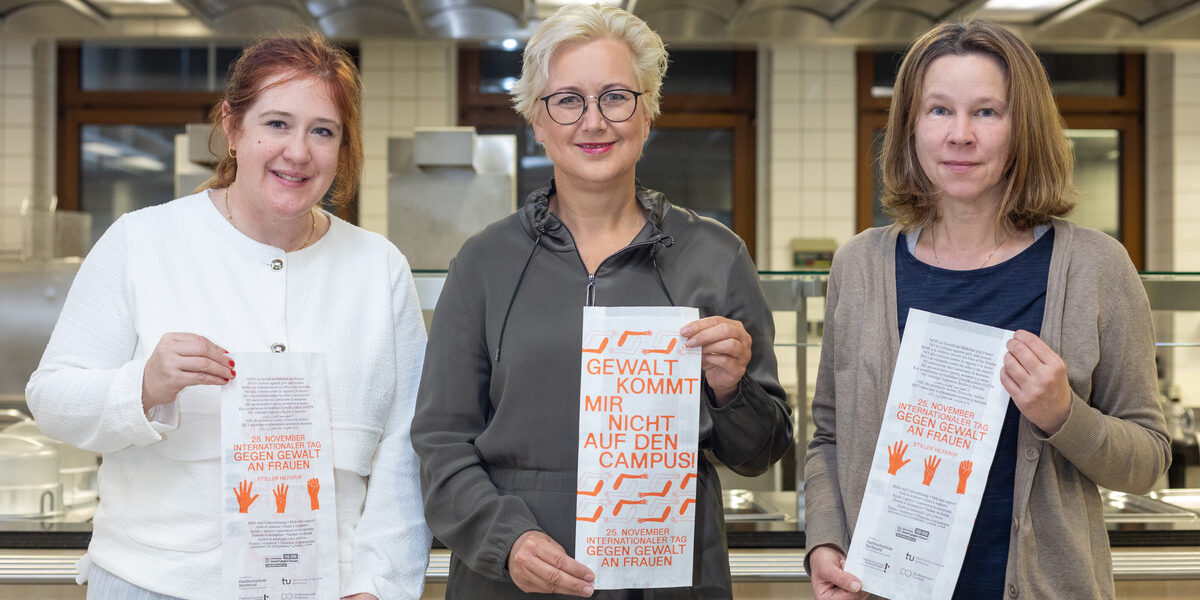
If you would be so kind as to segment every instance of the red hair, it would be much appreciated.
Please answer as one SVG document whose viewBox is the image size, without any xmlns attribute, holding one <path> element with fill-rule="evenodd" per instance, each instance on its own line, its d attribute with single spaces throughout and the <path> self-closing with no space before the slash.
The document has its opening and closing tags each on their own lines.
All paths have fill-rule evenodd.
<svg viewBox="0 0 1200 600">
<path fill-rule="evenodd" d="M 322 82 L 339 114 L 343 129 L 336 174 L 329 196 L 334 205 L 345 205 L 356 195 L 363 163 L 360 104 L 362 84 L 360 75 L 349 54 L 315 31 L 306 31 L 298 34 L 265 38 L 246 48 L 238 59 L 232 64 L 225 92 L 209 114 L 214 133 L 230 118 L 234 130 L 240 130 L 247 112 L 264 91 L 272 87 L 297 80 L 310 79 Z M 223 151 L 214 174 L 200 189 L 228 187 L 237 177 L 237 160 Z M 269 86 L 264 83 L 273 80 Z"/>
</svg>

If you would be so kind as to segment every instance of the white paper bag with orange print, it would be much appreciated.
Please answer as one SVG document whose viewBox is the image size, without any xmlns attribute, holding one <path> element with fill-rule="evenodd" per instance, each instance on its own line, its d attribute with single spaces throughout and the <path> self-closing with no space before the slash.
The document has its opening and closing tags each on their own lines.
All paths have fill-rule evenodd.
<svg viewBox="0 0 1200 600">
<path fill-rule="evenodd" d="M 231 353 L 238 374 L 222 391 L 223 573 L 217 597 L 234 600 L 289 599 L 298 600 L 321 600 L 339 597 L 338 549 L 327 375 L 324 355 L 300 353 Z"/>
<path fill-rule="evenodd" d="M 886 409 L 863 500 L 844 568 L 861 579 L 865 591 L 894 600 L 950 599 L 957 582 L 1003 424 L 1010 397 L 999 381 L 1007 343 L 1013 332 L 911 308 L 898 356 Z"/>
<path fill-rule="evenodd" d="M 680 331 L 683 325 L 698 319 L 698 309 L 682 307 L 585 307 L 583 323 L 575 558 L 595 572 L 595 589 L 686 587 L 692 585 L 695 526 L 696 479 L 701 391 L 701 354 L 699 348 L 685 348 Z"/>
</svg>

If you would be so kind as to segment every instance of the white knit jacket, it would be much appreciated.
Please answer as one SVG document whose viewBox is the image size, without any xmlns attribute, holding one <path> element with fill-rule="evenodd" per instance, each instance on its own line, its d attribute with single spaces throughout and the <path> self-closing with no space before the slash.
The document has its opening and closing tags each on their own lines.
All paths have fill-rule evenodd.
<svg viewBox="0 0 1200 600">
<path fill-rule="evenodd" d="M 431 537 L 423 519 L 417 460 L 408 436 L 427 338 L 408 262 L 388 240 L 332 217 L 330 231 L 307 248 L 291 253 L 253 241 L 234 229 L 203 192 L 122 216 L 97 243 L 80 268 L 40 365 L 27 386 L 28 405 L 45 434 L 85 449 L 104 453 L 100 476 L 100 496 L 87 560 L 143 588 L 183 598 L 210 598 L 221 577 L 221 497 L 230 492 L 220 486 L 220 387 L 195 386 L 184 389 L 173 403 L 152 411 L 148 421 L 141 406 L 141 383 L 146 361 L 165 332 L 188 332 L 202 335 L 231 352 L 263 352 L 280 343 L 289 351 L 323 353 L 327 356 L 342 595 L 368 591 L 382 600 L 418 598 L 421 594 Z"/>
</svg>

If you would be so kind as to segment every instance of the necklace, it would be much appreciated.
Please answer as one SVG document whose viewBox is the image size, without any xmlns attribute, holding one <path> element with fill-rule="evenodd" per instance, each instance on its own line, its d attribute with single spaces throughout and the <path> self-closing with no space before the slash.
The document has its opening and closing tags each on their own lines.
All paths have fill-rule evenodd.
<svg viewBox="0 0 1200 600">
<path fill-rule="evenodd" d="M 315 209 L 310 209 L 311 228 L 303 244 L 294 251 L 302 250 L 310 245 L 312 238 L 316 228 Z M 229 201 L 228 186 L 224 191 L 224 201 L 227 219 L 236 229 L 236 225 L 230 208 Z"/>
<path fill-rule="evenodd" d="M 1003 244 L 997 242 L 993 249 L 979 266 L 975 267 L 975 270 L 981 269 L 990 262 L 998 250 Z M 936 232 L 934 228 L 930 226 L 931 239 L 936 266 L 941 267 L 940 259 L 939 259 L 936 248 Z"/>
</svg>

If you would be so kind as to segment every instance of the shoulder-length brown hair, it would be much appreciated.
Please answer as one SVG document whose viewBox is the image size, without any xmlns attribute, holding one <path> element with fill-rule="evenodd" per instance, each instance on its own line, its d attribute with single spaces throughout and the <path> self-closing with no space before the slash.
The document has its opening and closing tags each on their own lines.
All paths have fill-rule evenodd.
<svg viewBox="0 0 1200 600">
<path fill-rule="evenodd" d="M 995 59 L 1005 72 L 1012 128 L 1009 154 L 1004 172 L 1005 187 L 999 210 L 1000 225 L 1014 231 L 1022 231 L 1049 221 L 1050 217 L 1067 215 L 1074 207 L 1073 153 L 1064 131 L 1064 122 L 1057 108 L 1043 65 L 1031 47 L 1020 37 L 994 22 L 982 20 L 941 23 L 912 43 L 901 64 L 896 81 L 880 160 L 884 187 L 882 202 L 885 212 L 906 230 L 931 224 L 939 218 L 935 204 L 937 192 L 921 167 L 916 153 L 915 130 L 919 116 L 925 76 L 931 63 L 942 56 L 984 55 Z"/>
<path fill-rule="evenodd" d="M 296 80 L 311 79 L 323 82 L 339 114 L 343 132 L 334 182 L 331 188 L 330 201 L 336 205 L 344 205 L 351 201 L 357 192 L 363 163 L 360 103 L 362 84 L 360 75 L 349 54 L 315 31 L 305 31 L 297 34 L 267 37 L 246 48 L 230 69 L 229 80 L 222 98 L 211 110 L 210 119 L 214 134 L 228 118 L 235 129 L 240 130 L 248 110 L 267 88 Z M 236 159 L 221 148 L 215 174 L 197 189 L 228 187 L 235 180 L 237 173 Z M 269 87 L 263 84 L 278 77 Z"/>
</svg>

